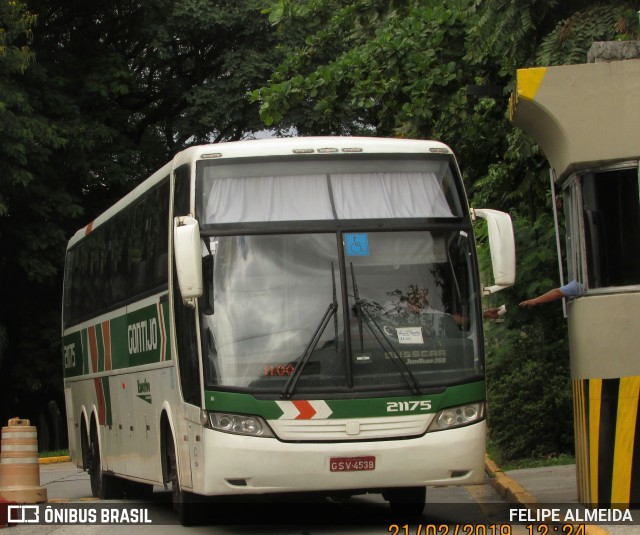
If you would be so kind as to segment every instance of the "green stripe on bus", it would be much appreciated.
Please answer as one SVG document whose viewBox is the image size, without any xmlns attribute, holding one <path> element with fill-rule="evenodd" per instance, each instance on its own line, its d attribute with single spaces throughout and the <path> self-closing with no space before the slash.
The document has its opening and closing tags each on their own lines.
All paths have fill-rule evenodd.
<svg viewBox="0 0 640 535">
<path fill-rule="evenodd" d="M 127 333 L 127 317 L 126 314 L 110 319 L 110 325 L 111 337 L 112 369 L 119 369 L 129 367 L 129 358 L 127 346 L 126 331 Z"/>
<path fill-rule="evenodd" d="M 101 324 L 96 324 L 96 334 L 98 354 L 97 363 L 98 361 L 98 366 L 96 371 L 105 371 L 104 346 L 103 330 Z"/>
<path fill-rule="evenodd" d="M 165 302 L 159 306 L 155 303 L 138 310 L 112 318 L 108 322 L 111 364 L 109 369 L 116 370 L 147 364 L 158 363 L 172 358 L 170 332 L 169 304 Z M 89 361 L 91 355 L 88 331 L 86 328 L 63 337 L 63 358 L 65 377 L 76 377 L 90 372 L 97 373 L 108 371 L 105 349 L 105 330 L 102 323 L 97 323 L 88 328 L 95 329 L 97 367 L 93 371 Z"/>
<path fill-rule="evenodd" d="M 81 333 L 81 338 L 82 340 L 80 358 L 81 358 L 82 366 L 80 374 L 85 374 L 89 373 L 89 367 L 88 363 L 89 355 L 88 346 L 89 348 L 88 335 L 88 330 L 84 329 Z"/>
<path fill-rule="evenodd" d="M 398 416 L 408 415 L 407 411 L 401 410 L 391 412 L 388 404 L 400 402 L 409 402 L 409 409 L 414 406 L 410 402 L 430 401 L 430 409 L 423 412 L 434 413 L 444 408 L 486 400 L 486 389 L 485 380 L 473 383 L 449 387 L 442 393 L 417 396 L 389 397 L 356 399 L 325 399 L 324 401 L 332 411 L 329 418 L 333 419 L 363 417 Z M 245 414 L 259 415 L 268 420 L 280 418 L 284 413 L 275 400 L 260 400 L 249 394 L 212 391 L 207 390 L 205 394 L 205 406 L 207 410 L 221 412 L 231 412 Z"/>
</svg>

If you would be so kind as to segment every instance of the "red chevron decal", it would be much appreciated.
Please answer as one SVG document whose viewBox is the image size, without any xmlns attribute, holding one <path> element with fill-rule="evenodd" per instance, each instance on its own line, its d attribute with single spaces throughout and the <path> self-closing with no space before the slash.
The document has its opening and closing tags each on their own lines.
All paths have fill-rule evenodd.
<svg viewBox="0 0 640 535">
<path fill-rule="evenodd" d="M 295 419 L 311 419 L 316 414 L 316 410 L 313 407 L 309 401 L 301 400 L 291 401 L 298 410 L 300 414 L 295 417 Z"/>
<path fill-rule="evenodd" d="M 88 333 L 89 349 L 89 353 L 91 360 L 92 367 L 91 372 L 96 374 L 98 371 L 98 365 L 99 361 L 97 339 L 96 330 L 95 326 L 90 326 L 87 331 Z"/>
</svg>

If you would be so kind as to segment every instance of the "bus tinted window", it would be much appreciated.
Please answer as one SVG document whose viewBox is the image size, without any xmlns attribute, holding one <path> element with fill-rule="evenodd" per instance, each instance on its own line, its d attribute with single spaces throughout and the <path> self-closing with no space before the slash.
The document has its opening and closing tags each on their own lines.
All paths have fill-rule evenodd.
<svg viewBox="0 0 640 535">
<path fill-rule="evenodd" d="M 132 299 L 146 293 L 158 290 L 167 285 L 169 184 L 167 179 L 159 186 L 148 192 L 139 200 L 96 228 L 67 253 L 67 265 L 65 276 L 64 323 L 65 327 L 125 304 Z"/>
</svg>

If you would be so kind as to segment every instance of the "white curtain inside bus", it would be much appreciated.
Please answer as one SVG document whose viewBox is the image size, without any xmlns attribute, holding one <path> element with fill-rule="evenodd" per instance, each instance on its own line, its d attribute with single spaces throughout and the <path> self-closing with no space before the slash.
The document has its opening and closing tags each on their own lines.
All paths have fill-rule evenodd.
<svg viewBox="0 0 640 535">
<path fill-rule="evenodd" d="M 199 208 L 198 217 L 202 225 L 279 221 L 300 221 L 346 219 L 421 218 L 449 218 L 461 216 L 461 211 L 452 175 L 447 161 L 370 162 L 366 161 L 357 164 L 326 166 L 319 172 L 315 172 L 319 165 L 301 165 L 298 161 L 284 164 L 229 164 L 220 166 L 199 164 L 199 186 L 202 190 L 202 203 Z"/>
</svg>

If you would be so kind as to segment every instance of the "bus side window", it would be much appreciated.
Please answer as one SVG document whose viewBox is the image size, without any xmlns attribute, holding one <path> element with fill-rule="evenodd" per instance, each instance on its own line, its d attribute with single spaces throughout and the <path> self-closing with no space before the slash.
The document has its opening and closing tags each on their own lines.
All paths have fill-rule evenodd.
<svg viewBox="0 0 640 535">
<path fill-rule="evenodd" d="M 198 351 L 196 333 L 196 309 L 187 307 L 183 304 L 177 282 L 174 286 L 174 298 L 176 341 L 178 352 L 178 359 L 182 392 L 186 402 L 196 405 L 200 405 L 200 378 L 198 360 Z M 175 170 L 174 205 L 173 217 L 186 215 L 190 213 L 189 198 L 190 170 L 188 166 L 184 165 Z M 172 261 L 173 269 L 173 280 L 177 280 L 174 261 Z"/>
<path fill-rule="evenodd" d="M 147 194 L 144 198 L 136 204 L 130 212 L 129 223 L 129 229 L 126 234 L 129 242 L 130 270 L 130 288 L 133 294 L 149 293 L 162 287 L 166 287 L 167 281 L 167 266 L 168 234 L 166 223 L 168 219 L 169 197 L 169 184 L 168 180 Z"/>
</svg>

